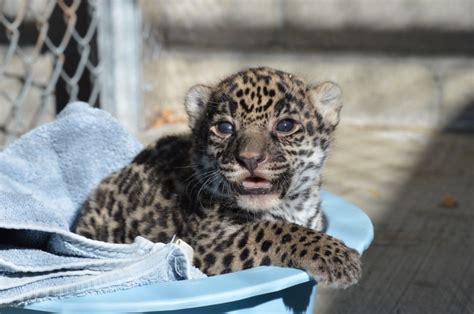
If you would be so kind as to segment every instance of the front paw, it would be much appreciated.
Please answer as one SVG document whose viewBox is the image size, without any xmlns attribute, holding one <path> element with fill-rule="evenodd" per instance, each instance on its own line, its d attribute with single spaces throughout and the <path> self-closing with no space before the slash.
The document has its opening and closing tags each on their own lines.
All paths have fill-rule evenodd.
<svg viewBox="0 0 474 314">
<path fill-rule="evenodd" d="M 328 236 L 327 236 L 314 243 L 309 247 L 303 249 L 308 253 L 304 254 L 304 259 L 299 261 L 300 266 L 311 274 L 317 282 L 325 284 L 334 287 L 341 288 L 345 288 L 358 282 L 361 276 L 361 266 L 360 255 L 354 250 L 346 246 L 343 242 Z"/>
</svg>

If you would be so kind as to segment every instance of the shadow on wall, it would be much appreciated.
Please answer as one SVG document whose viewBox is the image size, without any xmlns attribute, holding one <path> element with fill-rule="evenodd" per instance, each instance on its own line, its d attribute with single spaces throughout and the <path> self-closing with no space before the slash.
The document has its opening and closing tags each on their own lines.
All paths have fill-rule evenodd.
<svg viewBox="0 0 474 314">
<path fill-rule="evenodd" d="M 474 99 L 472 99 L 469 104 L 465 106 L 463 110 L 449 122 L 446 128 L 449 131 L 462 131 L 466 130 L 470 132 L 474 132 Z"/>
<path fill-rule="evenodd" d="M 319 313 L 474 313 L 474 219 L 474 125 L 469 125 L 470 132 L 450 132 L 454 129 L 458 130 L 462 123 L 473 123 L 474 101 L 465 107 L 445 128 L 445 130 L 434 135 L 418 163 L 414 166 L 409 178 L 400 191 L 390 204 L 384 216 L 375 221 L 375 241 L 363 257 L 364 275 L 359 285 L 346 291 L 330 291 L 328 306 L 315 312 Z"/>
</svg>

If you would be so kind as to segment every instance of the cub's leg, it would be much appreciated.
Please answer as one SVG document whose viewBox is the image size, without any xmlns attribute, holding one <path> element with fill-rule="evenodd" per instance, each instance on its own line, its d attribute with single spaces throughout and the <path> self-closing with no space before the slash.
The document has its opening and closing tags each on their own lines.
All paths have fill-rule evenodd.
<svg viewBox="0 0 474 314">
<path fill-rule="evenodd" d="M 342 242 L 326 234 L 291 223 L 262 221 L 243 225 L 234 228 L 230 233 L 220 234 L 216 237 L 197 236 L 194 244 L 196 249 L 194 261 L 195 265 L 208 275 L 213 275 L 241 270 L 261 265 L 270 265 L 301 268 L 307 271 L 318 282 L 337 287 L 346 287 L 356 283 L 361 275 L 361 264 L 359 254 L 354 250 L 348 247 Z"/>
<path fill-rule="evenodd" d="M 143 166 L 131 165 L 104 179 L 84 204 L 76 225 L 75 232 L 89 238 L 102 241 L 116 243 L 132 243 L 137 236 L 142 236 L 153 242 L 169 242 L 175 234 L 178 235 L 187 229 L 181 212 L 173 209 L 174 202 L 161 196 L 160 184 L 151 184 L 145 179 L 149 177 Z"/>
<path fill-rule="evenodd" d="M 102 181 L 89 197 L 82 207 L 75 228 L 74 232 L 91 239 L 108 242 L 125 242 L 124 235 L 124 223 L 123 214 L 119 208 L 119 205 L 116 199 L 118 193 L 117 184 L 124 179 L 120 172 L 116 172 Z"/>
</svg>

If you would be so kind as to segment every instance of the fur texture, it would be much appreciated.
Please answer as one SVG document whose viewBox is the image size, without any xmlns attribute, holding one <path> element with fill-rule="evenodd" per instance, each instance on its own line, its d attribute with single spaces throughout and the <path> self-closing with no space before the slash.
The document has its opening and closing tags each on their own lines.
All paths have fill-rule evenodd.
<svg viewBox="0 0 474 314">
<path fill-rule="evenodd" d="M 213 87 L 198 85 L 191 88 L 186 97 L 185 104 L 190 124 L 191 134 L 162 138 L 142 151 L 130 165 L 106 178 L 85 203 L 76 231 L 90 238 L 112 242 L 131 242 L 138 234 L 153 241 L 168 242 L 175 234 L 195 248 L 195 265 L 209 275 L 236 271 L 260 265 L 290 266 L 305 269 L 318 281 L 336 286 L 346 287 L 357 282 L 361 273 L 359 255 L 342 242 L 323 233 L 323 219 L 320 208 L 321 169 L 327 154 L 331 136 L 339 121 L 341 105 L 341 89 L 331 81 L 311 86 L 291 74 L 267 68 L 254 68 L 234 74 Z"/>
</svg>

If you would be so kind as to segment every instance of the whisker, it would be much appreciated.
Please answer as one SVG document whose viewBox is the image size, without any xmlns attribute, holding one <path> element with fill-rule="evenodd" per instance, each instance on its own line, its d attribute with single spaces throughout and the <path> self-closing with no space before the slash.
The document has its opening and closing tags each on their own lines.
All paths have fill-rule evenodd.
<svg viewBox="0 0 474 314">
<path fill-rule="evenodd" d="M 185 190 L 188 195 L 192 195 L 195 189 L 204 181 L 215 173 L 218 170 L 211 169 L 207 171 L 201 176 L 195 173 L 187 180 L 189 182 L 188 183 Z M 195 179 L 195 182 L 193 186 L 190 191 L 189 190 L 189 185 L 194 182 L 191 180 Z"/>
</svg>

